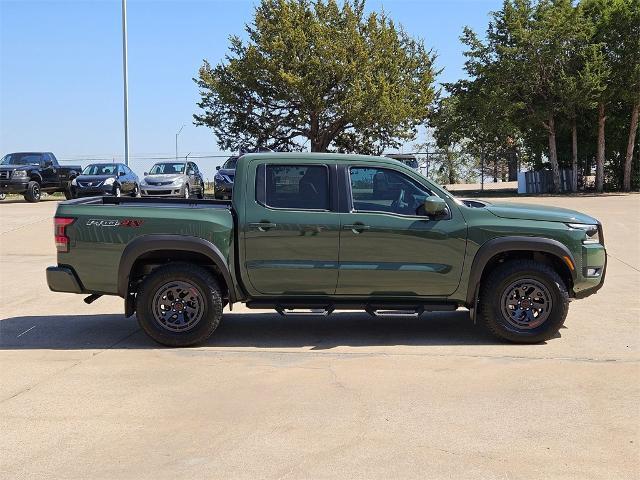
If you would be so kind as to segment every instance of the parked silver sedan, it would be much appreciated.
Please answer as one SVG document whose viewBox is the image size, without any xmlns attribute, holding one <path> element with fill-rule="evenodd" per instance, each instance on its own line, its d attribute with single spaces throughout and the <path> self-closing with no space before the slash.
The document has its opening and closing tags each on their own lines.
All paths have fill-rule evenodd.
<svg viewBox="0 0 640 480">
<path fill-rule="evenodd" d="M 189 198 L 193 196 L 200 198 L 204 198 L 204 191 L 205 187 L 203 178 L 196 164 L 192 162 L 171 161 L 155 163 L 149 172 L 145 172 L 144 177 L 140 184 L 142 196 L 163 196 Z"/>
</svg>

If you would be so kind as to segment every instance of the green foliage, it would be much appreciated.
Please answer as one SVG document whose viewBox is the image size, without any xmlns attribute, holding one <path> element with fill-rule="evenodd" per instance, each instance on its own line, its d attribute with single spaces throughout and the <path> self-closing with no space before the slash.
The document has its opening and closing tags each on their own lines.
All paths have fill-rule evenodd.
<svg viewBox="0 0 640 480">
<path fill-rule="evenodd" d="M 345 0 L 341 6 L 334 0 L 262 0 L 256 9 L 253 23 L 245 27 L 249 38 L 246 42 L 237 37 L 230 37 L 230 51 L 225 61 L 214 67 L 205 61 L 195 81 L 200 89 L 201 100 L 198 104 L 202 112 L 194 116 L 195 124 L 212 127 L 221 148 L 233 150 L 243 147 L 268 147 L 279 150 L 301 150 L 308 141 L 312 150 L 375 153 L 414 138 L 417 126 L 425 121 L 434 97 L 434 56 L 421 41 L 413 39 L 382 12 L 365 15 L 363 0 Z"/>
<path fill-rule="evenodd" d="M 633 110 L 640 102 L 640 0 L 583 0 L 577 3 L 570 0 L 505 0 L 501 10 L 494 12 L 483 40 L 467 27 L 460 38 L 467 48 L 465 68 L 469 78 L 445 86 L 448 96 L 440 99 L 431 120 L 439 146 L 465 145 L 464 139 L 468 140 L 466 150 L 477 158 L 480 151 L 493 153 L 495 163 L 509 157 L 510 152 L 517 154 L 521 161 L 536 167 L 548 160 L 556 176 L 559 168 L 571 166 L 571 159 L 580 159 L 582 173 L 591 175 L 591 167 L 600 158 L 602 176 L 611 188 L 621 188 L 625 161 L 630 164 L 632 156 L 638 165 L 638 153 L 631 148 L 634 144 L 629 125 Z M 598 141 L 598 124 L 602 140 L 607 120 L 606 141 Z M 578 140 L 572 147 L 572 135 Z"/>
</svg>

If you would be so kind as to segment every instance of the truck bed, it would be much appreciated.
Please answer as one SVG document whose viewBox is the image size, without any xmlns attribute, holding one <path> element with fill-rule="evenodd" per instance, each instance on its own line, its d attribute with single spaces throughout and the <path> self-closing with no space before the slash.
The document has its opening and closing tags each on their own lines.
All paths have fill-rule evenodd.
<svg viewBox="0 0 640 480">
<path fill-rule="evenodd" d="M 164 236 L 195 237 L 209 242 L 217 247 L 226 261 L 230 260 L 233 242 L 234 224 L 233 212 L 229 201 L 189 199 L 102 197 L 77 198 L 58 204 L 56 216 L 73 219 L 66 229 L 69 240 L 69 252 L 58 253 L 58 265 L 73 265 L 85 291 L 112 294 L 117 294 L 118 269 L 124 250 L 134 241 L 142 242 L 159 235 Z"/>
</svg>

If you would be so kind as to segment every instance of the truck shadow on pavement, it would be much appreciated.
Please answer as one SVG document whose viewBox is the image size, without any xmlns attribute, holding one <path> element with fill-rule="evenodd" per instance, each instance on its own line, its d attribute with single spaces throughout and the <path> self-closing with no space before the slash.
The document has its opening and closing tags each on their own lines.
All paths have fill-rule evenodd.
<svg viewBox="0 0 640 480">
<path fill-rule="evenodd" d="M 201 347 L 228 348 L 252 347 L 265 349 L 310 347 L 314 350 L 324 350 L 342 346 L 386 346 L 491 345 L 502 343 L 488 334 L 479 326 L 472 323 L 466 311 L 428 313 L 419 318 L 403 317 L 374 318 L 365 313 L 335 313 L 329 316 L 283 316 L 273 313 L 226 313 L 222 322 L 212 337 Z M 116 314 L 91 315 L 29 316 L 8 318 L 0 321 L 0 350 L 44 349 L 65 350 L 88 349 L 134 349 L 163 348 L 146 336 L 140 329 L 134 317 L 129 318 Z"/>
</svg>

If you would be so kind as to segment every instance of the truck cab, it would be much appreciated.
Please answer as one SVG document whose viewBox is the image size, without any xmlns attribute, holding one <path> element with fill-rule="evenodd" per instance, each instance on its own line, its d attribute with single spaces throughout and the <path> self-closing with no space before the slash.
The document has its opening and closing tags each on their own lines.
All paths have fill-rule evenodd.
<svg viewBox="0 0 640 480">
<path fill-rule="evenodd" d="M 299 313 L 301 309 L 328 314 L 336 310 L 364 310 L 374 315 L 420 315 L 425 312 L 469 308 L 471 319 L 483 323 L 494 335 L 512 342 L 532 343 L 552 339 L 566 318 L 569 298 L 584 298 L 601 288 L 607 264 L 602 229 L 597 219 L 569 210 L 458 199 L 411 168 L 391 158 L 339 154 L 265 153 L 244 155 L 237 162 L 232 201 L 99 198 L 61 203 L 56 214 L 59 264 L 47 271 L 50 289 L 94 295 L 121 295 L 125 300 L 125 314 L 136 313 L 141 326 L 151 337 L 165 345 L 182 346 L 202 342 L 212 334 L 222 317 L 222 307 L 240 302 L 251 308 L 272 308 L 282 314 Z"/>
</svg>

